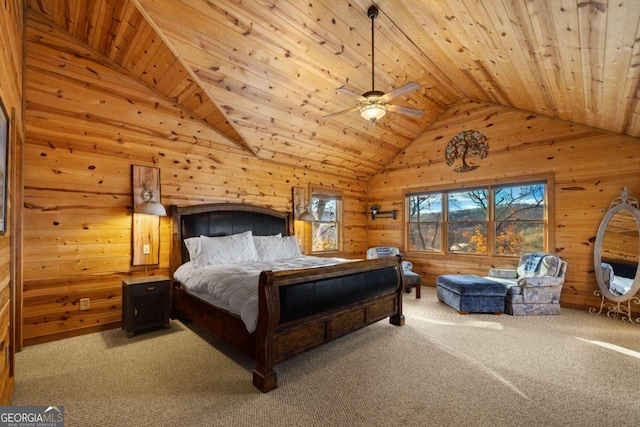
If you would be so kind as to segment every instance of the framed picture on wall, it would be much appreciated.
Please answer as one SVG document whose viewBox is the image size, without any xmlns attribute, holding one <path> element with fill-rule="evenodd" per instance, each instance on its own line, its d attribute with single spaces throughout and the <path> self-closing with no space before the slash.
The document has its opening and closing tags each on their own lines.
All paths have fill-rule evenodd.
<svg viewBox="0 0 640 427">
<path fill-rule="evenodd" d="M 4 234 L 6 231 L 7 220 L 6 222 L 7 206 L 7 168 L 9 136 L 9 121 L 7 113 L 1 100 L 0 101 L 0 234 Z"/>
</svg>

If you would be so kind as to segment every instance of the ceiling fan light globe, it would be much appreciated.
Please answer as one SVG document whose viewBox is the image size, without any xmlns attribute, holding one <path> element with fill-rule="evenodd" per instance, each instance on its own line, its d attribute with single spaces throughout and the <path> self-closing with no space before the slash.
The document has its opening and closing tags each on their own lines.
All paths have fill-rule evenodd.
<svg viewBox="0 0 640 427">
<path fill-rule="evenodd" d="M 377 121 L 384 117 L 387 111 L 387 107 L 382 104 L 370 104 L 361 107 L 360 111 L 361 117 L 369 121 Z"/>
</svg>

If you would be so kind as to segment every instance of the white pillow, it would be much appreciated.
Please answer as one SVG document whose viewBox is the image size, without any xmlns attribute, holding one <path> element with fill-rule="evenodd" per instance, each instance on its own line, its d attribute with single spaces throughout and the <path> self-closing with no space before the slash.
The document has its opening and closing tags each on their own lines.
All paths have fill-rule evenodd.
<svg viewBox="0 0 640 427">
<path fill-rule="evenodd" d="M 184 240 L 184 243 L 186 247 L 189 254 L 189 259 L 192 261 L 196 259 L 199 255 L 201 246 L 200 245 L 200 237 L 192 237 Z"/>
<path fill-rule="evenodd" d="M 265 258 L 265 254 L 267 254 L 270 249 L 269 248 L 273 243 L 275 241 L 282 238 L 281 232 L 277 234 L 269 236 L 253 236 L 254 244 L 255 244 L 258 256 L 258 260 L 261 261 Z"/>
<path fill-rule="evenodd" d="M 244 263 L 254 262 L 258 260 L 256 248 L 253 240 L 251 231 L 228 236 L 216 237 L 200 236 L 200 252 L 192 261 L 196 267 L 206 265 Z"/>
<path fill-rule="evenodd" d="M 268 238 L 259 239 L 261 243 L 256 243 L 257 251 L 259 260 L 264 262 L 286 260 L 300 257 L 302 255 L 296 237 L 294 236 L 276 237 L 268 236 Z"/>
<path fill-rule="evenodd" d="M 200 241 L 200 237 L 198 236 L 196 237 L 191 237 L 184 240 L 184 243 L 188 252 L 190 260 L 196 260 L 200 255 L 201 248 Z M 254 243 L 256 247 L 259 260 L 260 258 L 260 253 L 265 251 L 264 247 L 267 245 L 270 239 L 281 238 L 283 234 L 279 233 L 271 236 L 253 236 Z"/>
</svg>

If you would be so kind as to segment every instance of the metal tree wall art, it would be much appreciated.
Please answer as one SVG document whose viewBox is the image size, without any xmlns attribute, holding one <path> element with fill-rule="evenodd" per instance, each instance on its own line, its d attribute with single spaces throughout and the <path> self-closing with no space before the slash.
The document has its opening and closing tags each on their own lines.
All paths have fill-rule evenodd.
<svg viewBox="0 0 640 427">
<path fill-rule="evenodd" d="M 475 169 L 479 166 L 467 164 L 467 156 L 476 157 L 478 156 L 482 159 L 488 156 L 489 148 L 486 137 L 478 131 L 472 130 L 467 130 L 461 132 L 450 140 L 446 148 L 445 157 L 447 165 L 451 166 L 459 158 L 462 163 L 455 167 L 455 172 L 467 172 Z"/>
</svg>

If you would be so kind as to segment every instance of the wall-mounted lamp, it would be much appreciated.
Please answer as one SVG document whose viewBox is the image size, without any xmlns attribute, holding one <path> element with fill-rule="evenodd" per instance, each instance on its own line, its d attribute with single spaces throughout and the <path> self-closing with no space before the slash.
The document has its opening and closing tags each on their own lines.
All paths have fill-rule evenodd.
<svg viewBox="0 0 640 427">
<path fill-rule="evenodd" d="M 385 211 L 380 211 L 377 205 L 372 205 L 370 209 L 371 217 L 372 220 L 375 220 L 377 216 L 382 217 L 383 217 L 395 219 L 397 218 L 397 210 Z"/>
<path fill-rule="evenodd" d="M 166 210 L 163 205 L 156 200 L 156 194 L 154 190 L 151 181 L 147 181 L 144 185 L 141 195 L 142 203 L 136 205 L 134 213 L 162 216 L 167 216 Z"/>
<path fill-rule="evenodd" d="M 160 168 L 132 165 L 132 197 L 133 201 L 132 230 L 132 266 L 158 265 L 160 261 L 159 255 L 160 241 L 160 217 L 168 215 L 161 202 Z"/>
<path fill-rule="evenodd" d="M 295 219 L 306 222 L 315 222 L 316 220 L 310 209 L 310 200 L 308 205 L 306 204 L 305 189 L 300 187 L 292 187 L 293 196 L 293 200 L 295 216 Z"/>
<path fill-rule="evenodd" d="M 316 220 L 315 216 L 311 213 L 308 207 L 306 207 L 303 213 L 300 215 L 298 219 L 302 221 L 309 222 L 315 222 Z"/>
</svg>

